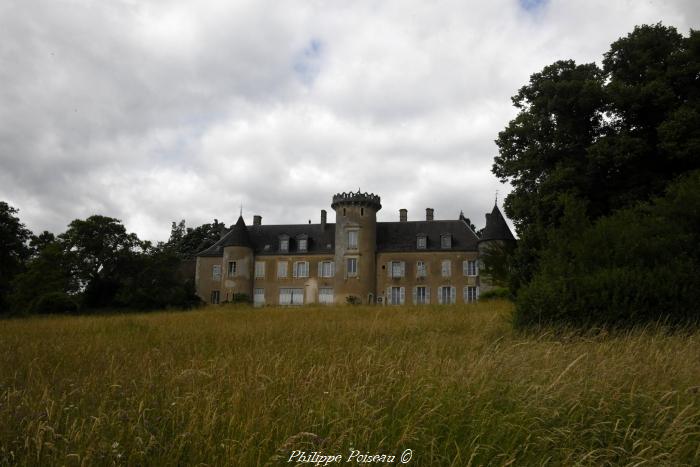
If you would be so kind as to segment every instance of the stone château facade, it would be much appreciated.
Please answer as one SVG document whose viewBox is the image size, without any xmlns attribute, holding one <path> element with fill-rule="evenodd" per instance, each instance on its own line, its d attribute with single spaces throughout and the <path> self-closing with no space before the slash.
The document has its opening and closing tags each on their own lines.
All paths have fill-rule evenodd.
<svg viewBox="0 0 700 467">
<path fill-rule="evenodd" d="M 515 242 L 514 238 L 497 206 L 486 217 L 486 225 L 480 236 L 471 228 L 469 220 L 462 215 L 456 220 L 434 220 L 433 209 L 427 208 L 424 221 L 407 221 L 407 210 L 401 209 L 399 222 L 377 222 L 376 215 L 381 208 L 380 196 L 359 192 L 334 195 L 331 206 L 336 212 L 336 224 L 328 223 L 326 210 L 322 210 L 320 224 L 262 225 L 261 216 L 255 216 L 253 226 L 247 226 L 242 217 L 229 229 L 223 232 L 218 242 L 197 254 L 195 281 L 198 296 L 211 304 L 234 299 L 234 294 L 244 294 L 252 299 L 255 305 L 297 305 L 313 303 L 414 304 L 447 303 L 466 303 L 478 300 L 479 292 L 489 288 L 488 279 L 479 275 L 480 252 L 495 242 Z"/>
</svg>

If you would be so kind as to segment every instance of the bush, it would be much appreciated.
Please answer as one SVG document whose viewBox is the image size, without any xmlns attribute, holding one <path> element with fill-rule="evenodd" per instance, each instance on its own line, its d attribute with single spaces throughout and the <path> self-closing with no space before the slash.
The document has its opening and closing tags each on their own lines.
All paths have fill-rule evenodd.
<svg viewBox="0 0 700 467">
<path fill-rule="evenodd" d="M 244 293 L 234 293 L 231 300 L 231 303 L 250 303 L 250 298 L 248 294 Z"/>
<path fill-rule="evenodd" d="M 482 300 L 491 300 L 498 299 L 511 300 L 512 296 L 510 291 L 508 288 L 500 287 L 495 287 L 490 290 L 486 292 L 481 293 L 478 297 Z"/>
<path fill-rule="evenodd" d="M 359 305 L 361 304 L 361 300 L 359 297 L 352 295 L 350 295 L 346 297 L 346 304 L 351 305 Z"/>
<path fill-rule="evenodd" d="M 549 245 L 543 252 L 540 268 L 530 283 L 519 291 L 514 318 L 517 325 L 560 323 L 588 326 L 607 325 L 624 326 L 645 322 L 661 320 L 669 324 L 681 324 L 700 321 L 700 290 L 696 273 L 700 270 L 700 255 L 696 246 L 700 240 L 700 170 L 672 184 L 666 195 L 651 202 L 619 211 L 592 224 L 588 223 L 582 215 L 582 206 L 573 201 L 568 204 L 561 228 L 550 232 Z"/>
<path fill-rule="evenodd" d="M 31 313 L 72 313 L 78 311 L 78 304 L 71 296 L 63 292 L 52 292 L 41 296 L 31 305 Z"/>
</svg>

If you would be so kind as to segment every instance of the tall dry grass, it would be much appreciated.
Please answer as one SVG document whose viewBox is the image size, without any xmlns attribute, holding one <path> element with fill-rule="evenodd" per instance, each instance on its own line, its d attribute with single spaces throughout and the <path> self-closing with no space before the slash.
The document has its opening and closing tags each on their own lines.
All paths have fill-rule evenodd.
<svg viewBox="0 0 700 467">
<path fill-rule="evenodd" d="M 474 306 L 393 308 L 345 307 L 282 309 L 211 308 L 190 312 L 84 317 L 50 317 L 0 321 L 0 464 L 39 465 L 190 465 L 285 465 L 292 449 L 347 455 L 350 448 L 372 453 L 400 454 L 406 448 L 414 450 L 411 465 L 700 465 L 700 334 L 694 331 L 670 333 L 649 327 L 612 335 L 581 335 L 549 329 L 522 335 L 512 331 L 508 319 L 510 304 L 488 301 Z"/>
</svg>

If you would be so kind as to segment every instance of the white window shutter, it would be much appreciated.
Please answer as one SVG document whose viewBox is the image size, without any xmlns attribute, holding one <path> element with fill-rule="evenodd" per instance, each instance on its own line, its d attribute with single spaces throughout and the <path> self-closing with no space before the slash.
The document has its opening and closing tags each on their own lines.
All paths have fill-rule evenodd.
<svg viewBox="0 0 700 467">
<path fill-rule="evenodd" d="M 401 277 L 405 277 L 406 276 L 405 269 L 405 265 L 406 267 L 405 261 L 402 261 L 401 264 Z"/>
<path fill-rule="evenodd" d="M 293 272 L 292 277 L 295 278 L 297 277 L 297 274 L 298 262 L 294 262 L 293 265 Z"/>
<path fill-rule="evenodd" d="M 392 278 L 392 262 L 387 262 L 386 266 L 387 270 L 387 274 L 389 278 Z"/>
<path fill-rule="evenodd" d="M 463 262 L 463 274 L 464 276 L 468 276 L 468 261 L 466 260 L 464 261 Z"/>
<path fill-rule="evenodd" d="M 400 287 L 400 304 L 402 304 L 402 306 L 405 302 L 405 287 Z"/>
<path fill-rule="evenodd" d="M 386 297 L 385 302 L 389 304 L 392 304 L 391 297 L 391 287 L 387 287 L 386 292 Z"/>
<path fill-rule="evenodd" d="M 451 287 L 451 304 L 455 304 L 456 302 L 456 289 L 455 287 Z"/>
<path fill-rule="evenodd" d="M 479 274 L 479 262 L 477 261 L 473 262 L 475 263 L 475 275 L 478 276 Z"/>
<path fill-rule="evenodd" d="M 430 287 L 426 287 L 426 298 L 425 303 L 428 304 L 430 303 Z"/>
<path fill-rule="evenodd" d="M 333 277 L 334 277 L 335 273 L 335 264 L 336 263 L 332 262 L 330 264 L 330 276 Z"/>
<path fill-rule="evenodd" d="M 323 261 L 319 261 L 318 264 L 318 272 L 317 277 L 319 278 L 323 277 L 322 275 L 323 265 Z"/>
<path fill-rule="evenodd" d="M 438 302 L 439 304 L 443 304 L 442 295 L 442 286 L 441 286 L 437 288 L 438 294 Z"/>
<path fill-rule="evenodd" d="M 417 304 L 417 287 L 413 287 L 413 295 L 412 293 L 413 303 L 414 305 Z"/>
</svg>

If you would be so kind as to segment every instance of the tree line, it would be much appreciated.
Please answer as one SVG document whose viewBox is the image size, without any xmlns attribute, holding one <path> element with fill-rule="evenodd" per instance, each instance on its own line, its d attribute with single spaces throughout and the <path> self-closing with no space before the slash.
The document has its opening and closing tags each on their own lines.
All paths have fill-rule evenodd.
<svg viewBox="0 0 700 467">
<path fill-rule="evenodd" d="M 143 310 L 169 308 L 189 308 L 201 303 L 195 293 L 193 278 L 183 266 L 186 260 L 192 260 L 195 254 L 218 240 L 224 227 L 218 220 L 193 228 L 186 227 L 185 221 L 173 222 L 169 241 L 155 244 L 141 240 L 133 233 L 129 233 L 118 219 L 99 215 L 73 220 L 64 232 L 58 235 L 45 231 L 35 235 L 20 221 L 17 209 L 0 200 L 0 313 L 26 314 L 68 312 L 126 308 Z"/>
<path fill-rule="evenodd" d="M 519 240 L 514 252 L 501 265 L 503 281 L 507 282 L 516 303 L 515 322 L 520 325 L 559 323 L 589 326 L 620 325 L 656 320 L 678 323 L 698 320 L 700 297 L 700 59 L 700 33 L 692 29 L 686 37 L 673 28 L 660 24 L 637 26 L 632 33 L 614 42 L 603 56 L 602 67 L 594 63 L 578 64 L 571 60 L 557 61 L 532 76 L 511 100 L 519 112 L 495 140 L 499 150 L 491 171 L 503 182 L 510 182 L 513 188 L 503 204 L 507 215 L 514 221 Z"/>
</svg>

